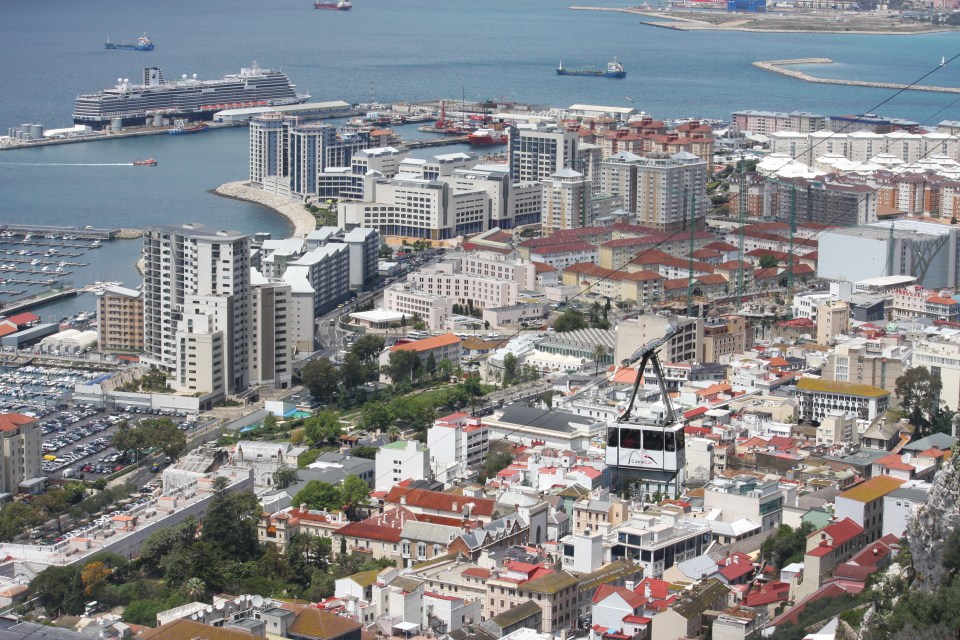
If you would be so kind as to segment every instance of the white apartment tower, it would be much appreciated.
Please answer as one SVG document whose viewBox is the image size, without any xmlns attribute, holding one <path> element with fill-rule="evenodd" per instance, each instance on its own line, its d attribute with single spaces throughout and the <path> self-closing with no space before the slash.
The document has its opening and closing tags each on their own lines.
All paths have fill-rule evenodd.
<svg viewBox="0 0 960 640">
<path fill-rule="evenodd" d="M 655 228 L 668 233 L 673 233 L 682 229 L 688 219 L 699 220 L 707 210 L 706 184 L 708 176 L 707 163 L 691 153 L 682 152 L 669 156 L 643 157 L 627 152 L 620 152 L 601 163 L 601 188 L 604 193 L 622 196 L 624 208 L 637 213 L 638 224 Z"/>
<path fill-rule="evenodd" d="M 553 123 L 543 123 L 536 125 L 524 125 L 508 128 L 509 137 L 508 148 L 511 178 L 515 182 L 547 182 L 552 175 L 567 168 L 576 168 L 579 158 L 578 153 L 579 133 L 564 130 Z"/>
<path fill-rule="evenodd" d="M 147 361 L 173 374 L 172 386 L 176 391 L 229 394 L 244 390 L 248 384 L 250 317 L 250 237 L 236 232 L 214 230 L 197 223 L 157 227 L 146 231 L 144 238 L 144 342 Z"/>
<path fill-rule="evenodd" d="M 591 188 L 590 180 L 581 173 L 572 169 L 564 169 L 552 174 L 544 189 L 545 199 L 543 227 L 544 236 L 561 230 L 586 227 L 592 224 L 590 200 Z"/>
</svg>

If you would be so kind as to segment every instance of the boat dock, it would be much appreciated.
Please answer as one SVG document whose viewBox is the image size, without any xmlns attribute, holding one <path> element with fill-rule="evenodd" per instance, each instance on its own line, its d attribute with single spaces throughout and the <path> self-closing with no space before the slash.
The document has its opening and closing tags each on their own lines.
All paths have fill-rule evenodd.
<svg viewBox="0 0 960 640">
<path fill-rule="evenodd" d="M 793 59 L 762 61 L 753 62 L 752 65 L 763 70 L 812 83 L 828 84 L 902 90 L 908 90 L 947 93 L 960 93 L 960 87 L 950 87 L 882 82 L 836 79 L 813 76 L 803 72 L 783 68 L 786 66 L 804 64 L 833 64 L 833 60 L 826 58 L 800 58 Z"/>
<path fill-rule="evenodd" d="M 86 290 L 86 288 L 80 287 L 72 287 L 59 290 L 49 290 L 33 296 L 4 305 L 0 306 L 0 313 L 7 316 L 59 299 L 78 295 Z"/>
<path fill-rule="evenodd" d="M 452 135 L 447 137 L 428 140 L 415 140 L 402 143 L 408 149 L 414 149 L 436 147 L 446 146 L 458 144 L 465 144 L 469 143 L 469 138 L 465 135 Z"/>
<path fill-rule="evenodd" d="M 113 239 L 120 233 L 120 229 L 109 229 L 89 227 L 75 227 L 20 224 L 0 224 L 0 233 L 24 236 L 31 235 L 40 240 L 49 235 L 55 235 L 60 237 L 71 236 L 78 239 L 103 241 Z M 88 245 L 78 245 L 76 246 L 88 247 Z"/>
</svg>

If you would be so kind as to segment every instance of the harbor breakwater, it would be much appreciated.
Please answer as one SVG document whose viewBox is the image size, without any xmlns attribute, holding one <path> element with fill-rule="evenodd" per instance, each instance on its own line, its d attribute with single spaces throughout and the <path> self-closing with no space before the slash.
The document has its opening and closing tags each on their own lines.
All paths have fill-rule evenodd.
<svg viewBox="0 0 960 640">
<path fill-rule="evenodd" d="M 960 93 L 960 87 L 949 87 L 926 85 L 863 81 L 826 78 L 815 76 L 799 71 L 783 68 L 786 66 L 804 64 L 833 64 L 833 60 L 826 58 L 801 58 L 793 59 L 762 61 L 753 62 L 752 65 L 763 70 L 812 83 L 841 85 L 902 90 L 922 91 L 944 93 Z"/>
<path fill-rule="evenodd" d="M 280 195 L 266 192 L 244 181 L 226 182 L 210 192 L 226 198 L 250 202 L 270 208 L 284 217 L 293 227 L 292 237 L 304 237 L 316 228 L 316 218 L 304 208 L 302 203 L 292 201 Z"/>
</svg>

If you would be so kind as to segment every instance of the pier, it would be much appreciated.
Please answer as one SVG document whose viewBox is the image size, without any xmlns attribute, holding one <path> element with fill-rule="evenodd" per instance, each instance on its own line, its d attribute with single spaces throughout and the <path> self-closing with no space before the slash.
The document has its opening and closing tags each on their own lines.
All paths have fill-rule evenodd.
<svg viewBox="0 0 960 640">
<path fill-rule="evenodd" d="M 429 140 L 417 140 L 406 142 L 403 145 L 408 149 L 414 149 L 436 147 L 447 146 L 457 144 L 465 144 L 469 143 L 469 138 L 465 135 L 460 136 L 450 136 Z"/>
<path fill-rule="evenodd" d="M 66 235 L 73 236 L 77 239 L 94 240 L 109 240 L 114 238 L 120 233 L 120 229 L 109 229 L 89 227 L 74 227 L 19 224 L 0 224 L 0 233 L 6 233 L 16 235 L 28 235 L 39 236 L 38 241 L 47 235 L 56 235 L 62 237 Z"/>
<path fill-rule="evenodd" d="M 815 83 L 890 89 L 922 91 L 945 93 L 955 93 L 960 94 L 960 87 L 947 87 L 927 85 L 912 85 L 897 83 L 835 79 L 818 77 L 802 72 L 783 68 L 786 66 L 804 64 L 832 64 L 833 60 L 826 58 L 801 58 L 794 59 L 763 61 L 752 62 L 753 66 L 768 71 L 807 82 Z"/>
<path fill-rule="evenodd" d="M 85 291 L 87 288 L 75 287 L 58 290 L 49 290 L 33 296 L 4 305 L 0 306 L 0 313 L 7 316 L 53 301 L 63 298 L 75 296 Z"/>
</svg>

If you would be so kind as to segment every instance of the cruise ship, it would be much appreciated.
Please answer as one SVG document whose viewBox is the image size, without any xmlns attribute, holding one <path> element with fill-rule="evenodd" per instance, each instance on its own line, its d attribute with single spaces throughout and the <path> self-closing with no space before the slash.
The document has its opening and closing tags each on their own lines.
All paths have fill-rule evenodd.
<svg viewBox="0 0 960 640">
<path fill-rule="evenodd" d="M 154 67 L 144 69 L 143 84 L 133 84 L 127 79 L 118 79 L 117 86 L 92 94 L 82 94 L 77 98 L 73 118 L 75 124 L 89 126 L 95 130 L 142 125 L 159 118 L 193 121 L 210 120 L 215 112 L 230 108 L 289 105 L 306 102 L 310 96 L 296 93 L 295 87 L 283 72 L 261 68 L 255 63 L 250 68 L 242 68 L 238 74 L 229 74 L 218 80 L 197 80 L 196 73 L 190 79 L 185 75 L 174 81 L 166 81 L 160 68 Z"/>
</svg>

